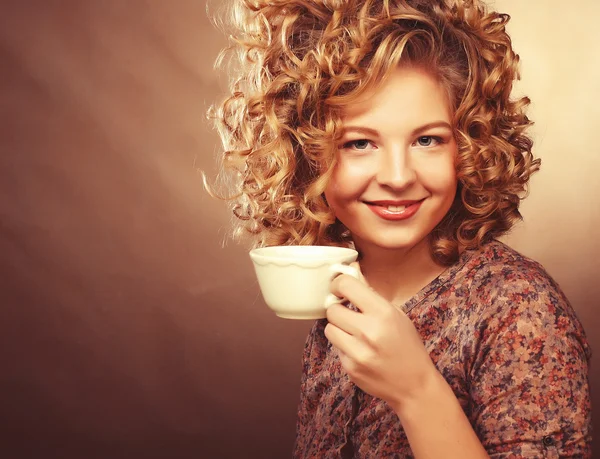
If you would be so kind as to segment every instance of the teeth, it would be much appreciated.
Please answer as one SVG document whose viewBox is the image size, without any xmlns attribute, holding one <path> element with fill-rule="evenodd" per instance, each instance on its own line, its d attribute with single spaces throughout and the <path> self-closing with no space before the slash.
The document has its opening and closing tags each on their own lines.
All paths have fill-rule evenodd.
<svg viewBox="0 0 600 459">
<path fill-rule="evenodd" d="M 406 206 L 388 206 L 387 209 L 388 210 L 392 212 L 398 212 L 402 211 L 406 209 Z"/>
</svg>

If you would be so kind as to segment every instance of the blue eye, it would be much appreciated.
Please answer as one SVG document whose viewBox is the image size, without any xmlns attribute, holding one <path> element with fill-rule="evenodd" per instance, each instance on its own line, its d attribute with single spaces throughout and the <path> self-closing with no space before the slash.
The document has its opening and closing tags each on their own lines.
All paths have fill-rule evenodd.
<svg viewBox="0 0 600 459">
<path fill-rule="evenodd" d="M 424 147 L 428 147 L 437 145 L 441 143 L 442 143 L 442 139 L 438 137 L 434 136 L 422 136 L 417 139 L 415 143 L 419 146 Z"/>
<path fill-rule="evenodd" d="M 365 139 L 360 139 L 358 140 L 350 141 L 344 144 L 342 148 L 349 149 L 364 150 L 368 148 L 371 142 L 369 140 Z"/>
</svg>

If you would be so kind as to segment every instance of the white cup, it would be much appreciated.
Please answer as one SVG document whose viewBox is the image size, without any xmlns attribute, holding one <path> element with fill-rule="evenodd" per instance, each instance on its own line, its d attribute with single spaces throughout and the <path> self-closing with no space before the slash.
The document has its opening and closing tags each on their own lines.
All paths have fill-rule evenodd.
<svg viewBox="0 0 600 459">
<path fill-rule="evenodd" d="M 273 246 L 250 250 L 250 257 L 253 262 L 259 285 L 265 302 L 279 317 L 293 319 L 317 319 L 326 317 L 326 309 L 331 305 L 344 300 L 330 293 L 329 286 L 332 279 L 340 274 L 346 274 L 358 278 L 359 274 L 357 269 L 348 265 L 357 260 L 358 252 L 349 248 L 326 246 Z"/>
</svg>

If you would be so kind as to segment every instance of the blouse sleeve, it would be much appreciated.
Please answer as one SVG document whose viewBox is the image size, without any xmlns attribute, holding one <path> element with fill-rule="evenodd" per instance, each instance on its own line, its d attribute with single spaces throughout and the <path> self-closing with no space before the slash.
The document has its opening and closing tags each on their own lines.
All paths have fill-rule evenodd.
<svg viewBox="0 0 600 459">
<path fill-rule="evenodd" d="M 585 458 L 591 457 L 591 408 L 588 377 L 588 363 L 590 352 L 582 327 L 564 296 L 551 288 L 544 291 L 512 283 L 496 296 L 477 326 L 473 342 L 477 343 L 469 374 L 471 399 L 470 418 L 481 441 L 492 458 L 568 457 Z"/>
<path fill-rule="evenodd" d="M 306 340 L 303 353 L 302 362 L 302 369 L 300 395 L 298 410 L 296 430 L 296 436 L 294 446 L 293 457 L 304 457 L 306 450 L 310 448 L 311 439 L 308 428 L 311 424 L 311 420 L 315 413 L 317 407 L 314 400 L 311 400 L 308 394 L 307 385 L 311 375 L 323 361 L 324 338 L 323 330 L 327 322 L 326 320 L 316 320 Z"/>
</svg>

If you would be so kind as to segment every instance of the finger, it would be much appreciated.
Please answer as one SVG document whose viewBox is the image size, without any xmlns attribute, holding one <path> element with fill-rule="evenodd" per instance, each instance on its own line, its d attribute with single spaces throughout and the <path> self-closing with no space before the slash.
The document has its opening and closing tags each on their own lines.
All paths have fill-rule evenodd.
<svg viewBox="0 0 600 459">
<path fill-rule="evenodd" d="M 327 308 L 326 314 L 328 322 L 334 325 L 350 335 L 355 336 L 360 335 L 361 325 L 360 323 L 362 314 L 349 309 L 341 304 L 336 303 Z"/>
<path fill-rule="evenodd" d="M 331 343 L 334 347 L 346 355 L 352 355 L 353 349 L 357 345 L 356 340 L 353 336 L 347 333 L 343 330 L 331 323 L 328 323 L 325 328 L 324 333 L 327 338 Z"/>
<path fill-rule="evenodd" d="M 346 371 L 347 372 L 352 368 L 353 364 L 353 363 L 352 359 L 345 354 L 345 353 L 338 349 L 336 349 L 338 354 L 338 357 L 342 366 Z"/>
<path fill-rule="evenodd" d="M 372 354 L 363 342 L 348 334 L 329 322 L 325 328 L 325 334 L 337 352 L 341 363 L 346 372 L 353 373 L 357 368 L 366 366 L 372 359 Z"/>
<path fill-rule="evenodd" d="M 371 311 L 378 310 L 384 307 L 389 307 L 389 304 L 383 298 L 367 285 L 354 277 L 342 274 L 333 279 L 330 285 L 330 292 L 337 296 L 346 299 L 364 313 Z"/>
</svg>

